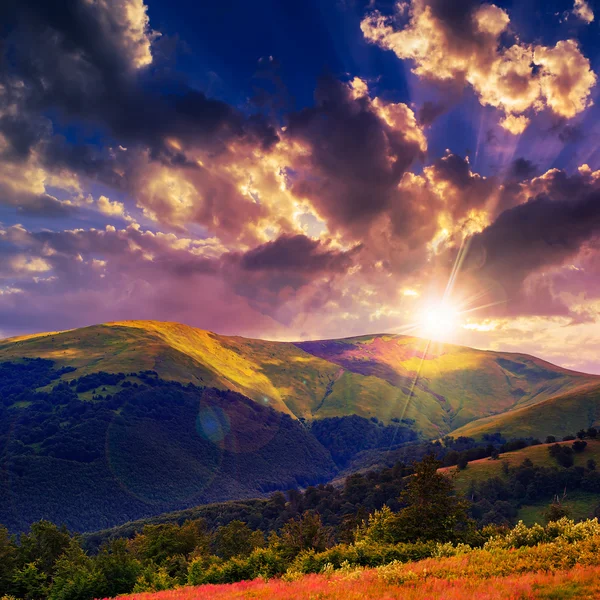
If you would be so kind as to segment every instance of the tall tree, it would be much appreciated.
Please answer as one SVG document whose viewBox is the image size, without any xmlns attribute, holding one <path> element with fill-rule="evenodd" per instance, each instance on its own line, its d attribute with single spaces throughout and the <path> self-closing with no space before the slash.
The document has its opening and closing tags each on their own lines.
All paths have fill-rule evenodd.
<svg viewBox="0 0 600 600">
<path fill-rule="evenodd" d="M 395 525 L 399 538 L 403 541 L 427 540 L 450 541 L 457 539 L 461 531 L 465 531 L 470 525 L 467 513 L 468 503 L 456 496 L 453 483 L 449 477 L 438 471 L 442 464 L 432 455 L 428 455 L 421 462 L 414 464 L 415 474 L 409 478 L 406 487 L 401 493 L 400 498 L 401 503 L 407 505 L 398 513 Z"/>
</svg>

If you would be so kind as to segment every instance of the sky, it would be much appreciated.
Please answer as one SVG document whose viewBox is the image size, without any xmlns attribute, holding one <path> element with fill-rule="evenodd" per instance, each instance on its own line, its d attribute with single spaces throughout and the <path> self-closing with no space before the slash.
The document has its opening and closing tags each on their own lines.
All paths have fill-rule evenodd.
<svg viewBox="0 0 600 600">
<path fill-rule="evenodd" d="M 484 349 L 530 353 L 571 369 L 600 373 L 600 85 L 600 7 L 588 0 L 483 3 L 473 0 L 413 0 L 405 2 L 344 0 L 179 2 L 160 0 L 3 0 L 0 11 L 0 338 L 133 318 L 177 321 L 221 333 L 282 340 L 318 339 L 384 332 L 425 336 Z"/>
</svg>

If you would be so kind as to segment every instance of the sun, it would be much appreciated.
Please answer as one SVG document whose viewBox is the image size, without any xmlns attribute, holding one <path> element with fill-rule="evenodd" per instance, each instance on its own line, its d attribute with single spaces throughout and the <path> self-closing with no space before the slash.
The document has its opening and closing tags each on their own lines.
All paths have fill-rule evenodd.
<svg viewBox="0 0 600 600">
<path fill-rule="evenodd" d="M 456 308 L 445 302 L 427 304 L 419 314 L 418 319 L 420 334 L 424 337 L 441 341 L 448 339 L 457 328 L 459 326 L 460 314 Z"/>
</svg>

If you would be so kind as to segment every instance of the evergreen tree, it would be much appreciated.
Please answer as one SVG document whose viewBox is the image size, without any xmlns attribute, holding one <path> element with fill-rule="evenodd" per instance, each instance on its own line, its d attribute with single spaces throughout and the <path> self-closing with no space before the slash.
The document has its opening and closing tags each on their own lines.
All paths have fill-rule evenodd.
<svg viewBox="0 0 600 600">
<path fill-rule="evenodd" d="M 399 538 L 404 541 L 426 540 L 449 541 L 457 539 L 461 531 L 466 530 L 470 524 L 467 514 L 468 503 L 458 498 L 455 494 L 453 483 L 447 476 L 437 471 L 441 464 L 433 455 L 428 455 L 420 462 L 415 464 L 415 473 L 409 480 L 405 489 L 400 496 L 400 501 L 407 506 L 399 512 L 395 526 L 397 529 Z"/>
</svg>

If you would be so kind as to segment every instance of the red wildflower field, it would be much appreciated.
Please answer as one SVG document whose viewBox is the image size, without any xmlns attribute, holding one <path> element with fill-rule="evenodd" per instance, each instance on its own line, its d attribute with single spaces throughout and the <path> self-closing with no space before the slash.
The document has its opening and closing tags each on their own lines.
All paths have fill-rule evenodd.
<svg viewBox="0 0 600 600">
<path fill-rule="evenodd" d="M 292 582 L 277 580 L 267 581 L 259 580 L 222 585 L 207 585 L 196 587 L 187 587 L 162 592 L 135 594 L 126 598 L 133 600 L 293 600 L 301 599 L 320 600 L 462 600 L 473 598 L 480 600 L 513 600 L 536 599 L 555 600 L 571 598 L 582 599 L 600 598 L 600 567 L 576 567 L 572 569 L 553 573 L 529 573 L 504 577 L 443 579 L 433 578 L 400 584 L 387 582 L 374 570 L 348 575 L 308 575 Z"/>
</svg>

